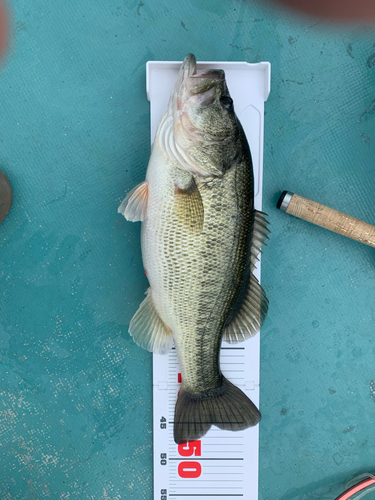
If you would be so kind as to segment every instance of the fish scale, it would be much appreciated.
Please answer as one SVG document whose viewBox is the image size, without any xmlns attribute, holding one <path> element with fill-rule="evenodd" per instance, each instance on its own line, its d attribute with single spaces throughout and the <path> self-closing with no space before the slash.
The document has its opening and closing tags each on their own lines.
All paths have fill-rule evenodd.
<svg viewBox="0 0 375 500">
<path fill-rule="evenodd" d="M 206 390 L 217 386 L 219 381 L 219 364 L 218 356 L 221 340 L 221 332 L 240 281 L 234 284 L 236 275 L 241 275 L 241 269 L 246 264 L 248 238 L 233 238 L 232 216 L 233 210 L 232 204 L 237 207 L 236 199 L 228 200 L 226 195 L 229 190 L 223 184 L 221 192 L 213 194 L 213 189 L 206 191 L 202 189 L 203 204 L 205 208 L 205 224 L 202 235 L 208 250 L 200 253 L 203 263 L 203 276 L 197 276 L 197 284 L 200 290 L 199 301 L 197 316 L 190 336 L 188 331 L 182 331 L 180 335 L 175 338 L 180 362 L 184 372 L 186 387 L 199 387 L 199 390 Z M 193 363 L 184 363 L 184 359 L 190 359 L 187 355 L 194 343 L 194 334 L 197 334 L 198 340 L 196 348 L 192 350 Z M 225 243 L 222 247 L 217 237 L 218 234 L 222 235 L 221 241 Z M 233 169 L 233 177 L 238 176 L 238 171 Z M 225 274 L 221 273 L 222 268 L 228 269 Z M 216 341 L 212 342 L 212 337 L 216 335 Z M 213 197 L 216 202 L 211 202 Z M 230 266 L 231 261 L 235 266 Z M 233 183 L 233 179 L 227 180 Z M 215 321 L 212 316 L 216 316 Z"/>
<path fill-rule="evenodd" d="M 241 272 L 239 272 L 237 287 L 233 283 L 234 279 L 229 271 L 223 275 L 221 267 L 227 268 L 232 261 L 240 269 L 245 266 L 247 256 L 248 234 L 238 231 L 235 238 L 231 215 L 238 203 L 236 198 L 232 199 L 228 196 L 228 183 L 234 184 L 240 173 L 237 168 L 231 173 L 227 183 L 216 180 L 216 184 L 221 184 L 221 192 L 214 188 L 204 189 L 205 184 L 199 184 L 205 209 L 204 228 L 199 238 L 185 231 L 169 216 L 170 210 L 164 208 L 165 218 L 156 216 L 146 223 L 143 238 L 147 238 L 148 225 L 156 224 L 163 228 L 162 237 L 161 255 L 166 255 L 165 248 L 169 248 L 172 241 L 174 259 L 169 256 L 156 265 L 158 276 L 154 279 L 163 283 L 164 290 L 155 294 L 164 298 L 173 311 L 171 321 L 174 317 L 184 319 L 180 324 L 167 323 L 174 333 L 175 344 L 178 348 L 180 362 L 184 367 L 184 379 L 187 386 L 199 386 L 200 390 L 209 389 L 217 385 L 219 378 L 219 370 L 217 360 L 222 328 L 227 317 L 229 307 L 223 309 L 223 305 L 231 303 L 227 296 L 234 296 L 241 281 Z M 220 232 L 219 226 L 226 227 L 226 233 L 220 238 L 225 244 L 219 245 L 217 236 Z M 248 182 L 243 182 L 243 197 L 248 193 Z M 244 173 L 250 179 L 249 168 L 243 167 Z M 219 339 L 212 344 L 212 337 L 215 333 Z M 146 256 L 147 268 L 153 265 Z M 160 303 L 159 310 L 163 310 L 164 305 Z M 191 300 L 186 300 L 186 293 Z M 197 363 L 197 358 L 203 361 Z M 248 226 L 246 219 L 243 223 Z M 211 319 L 215 315 L 215 322 Z M 222 219 L 217 219 L 218 214 Z M 218 287 L 221 291 L 218 295 Z"/>
</svg>

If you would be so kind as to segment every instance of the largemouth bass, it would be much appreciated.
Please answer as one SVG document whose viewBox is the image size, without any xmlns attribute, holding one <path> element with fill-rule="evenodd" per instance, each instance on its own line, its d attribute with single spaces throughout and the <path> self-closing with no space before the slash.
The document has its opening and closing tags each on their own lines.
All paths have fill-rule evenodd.
<svg viewBox="0 0 375 500">
<path fill-rule="evenodd" d="M 253 173 L 250 150 L 243 130 L 234 110 L 223 70 L 197 71 L 195 56 L 189 53 L 185 58 L 172 91 L 169 103 L 158 125 L 145 180 L 128 194 L 118 209 L 130 221 L 142 221 L 141 242 L 145 272 L 150 284 L 146 297 L 130 322 L 129 332 L 138 345 L 154 353 L 167 353 L 174 339 L 182 376 L 182 384 L 175 408 L 174 437 L 176 442 L 199 439 L 214 425 L 222 429 L 237 431 L 257 424 L 261 417 L 259 410 L 243 392 L 222 375 L 219 358 L 222 339 L 232 343 L 243 341 L 258 332 L 267 312 L 269 302 L 253 272 L 261 246 L 268 234 L 266 215 L 254 209 Z"/>
</svg>

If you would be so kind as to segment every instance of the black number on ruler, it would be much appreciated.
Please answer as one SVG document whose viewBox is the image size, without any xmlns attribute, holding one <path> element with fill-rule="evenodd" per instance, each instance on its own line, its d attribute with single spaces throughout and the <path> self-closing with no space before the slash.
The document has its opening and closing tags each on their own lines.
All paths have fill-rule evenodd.
<svg viewBox="0 0 375 500">
<path fill-rule="evenodd" d="M 166 419 L 165 417 L 161 417 L 160 422 L 160 428 L 162 429 L 166 429 Z"/>
<path fill-rule="evenodd" d="M 167 463 L 167 454 L 165 453 L 161 453 L 160 456 L 161 460 L 160 461 L 161 465 L 166 465 Z"/>
<path fill-rule="evenodd" d="M 167 500 L 167 489 L 161 489 L 161 500 Z"/>
</svg>

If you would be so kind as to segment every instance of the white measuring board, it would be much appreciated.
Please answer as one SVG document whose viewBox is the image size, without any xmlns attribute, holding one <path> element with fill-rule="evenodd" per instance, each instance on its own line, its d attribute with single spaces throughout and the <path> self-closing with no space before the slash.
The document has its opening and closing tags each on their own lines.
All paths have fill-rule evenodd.
<svg viewBox="0 0 375 500">
<path fill-rule="evenodd" d="M 223 431 L 214 426 L 200 440 L 177 446 L 173 438 L 173 428 L 174 410 L 181 378 L 175 347 L 166 355 L 153 355 L 154 469 L 154 500 L 182 500 L 186 499 L 201 500 L 258 500 L 259 426 L 237 432 Z M 264 106 L 270 91 L 270 62 L 251 64 L 244 62 L 197 62 L 197 69 L 224 69 L 229 90 L 234 102 L 235 111 L 242 124 L 250 146 L 253 163 L 255 187 L 255 209 L 262 210 L 263 152 Z M 259 381 L 260 335 L 256 336 L 242 343 L 236 344 L 223 343 L 221 349 L 220 364 L 223 374 L 250 397 L 259 408 Z M 154 139 L 158 122 L 168 103 L 170 92 L 176 80 L 182 62 L 148 61 L 147 66 L 147 96 L 151 106 L 151 143 Z M 254 274 L 260 279 L 260 261 Z"/>
</svg>

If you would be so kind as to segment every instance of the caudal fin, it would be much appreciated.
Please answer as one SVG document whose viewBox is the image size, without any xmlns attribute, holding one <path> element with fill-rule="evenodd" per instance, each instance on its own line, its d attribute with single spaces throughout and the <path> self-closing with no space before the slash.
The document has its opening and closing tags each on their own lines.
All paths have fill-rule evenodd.
<svg viewBox="0 0 375 500">
<path fill-rule="evenodd" d="M 222 385 L 210 391 L 199 394 L 195 394 L 187 391 L 182 388 L 176 403 L 174 422 L 174 439 L 177 444 L 181 441 L 187 441 L 199 439 L 210 429 L 211 425 L 215 425 L 221 429 L 236 431 L 242 430 L 255 425 L 259 423 L 261 416 L 260 412 L 251 400 L 237 387 L 224 377 L 223 378 Z"/>
</svg>

